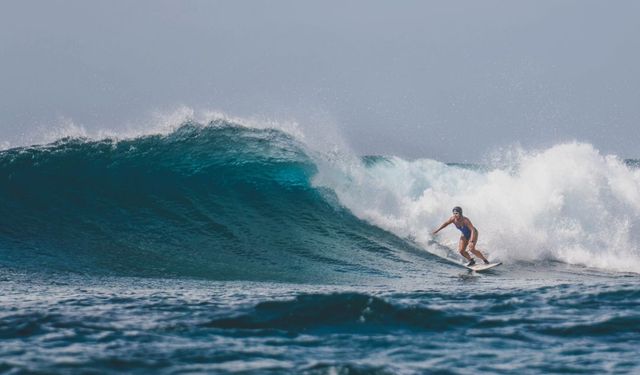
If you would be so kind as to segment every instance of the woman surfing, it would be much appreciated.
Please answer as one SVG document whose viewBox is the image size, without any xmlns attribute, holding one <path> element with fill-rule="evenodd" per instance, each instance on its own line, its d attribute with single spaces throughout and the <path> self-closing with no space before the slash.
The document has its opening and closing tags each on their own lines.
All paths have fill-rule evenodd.
<svg viewBox="0 0 640 375">
<path fill-rule="evenodd" d="M 467 217 L 463 216 L 463 212 L 461 207 L 457 206 L 452 209 L 453 215 L 432 233 L 435 235 L 441 230 L 450 224 L 453 223 L 462 234 L 459 241 L 459 251 L 462 256 L 469 261 L 466 266 L 469 267 L 476 264 L 475 260 L 470 256 L 466 250 L 468 245 L 469 251 L 484 261 L 485 265 L 490 263 L 479 250 L 475 248 L 478 237 L 478 231 Z"/>
</svg>

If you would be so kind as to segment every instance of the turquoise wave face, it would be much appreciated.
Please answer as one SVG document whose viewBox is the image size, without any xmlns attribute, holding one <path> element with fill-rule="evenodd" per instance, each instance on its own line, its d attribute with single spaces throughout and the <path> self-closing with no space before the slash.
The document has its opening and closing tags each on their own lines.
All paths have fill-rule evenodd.
<svg viewBox="0 0 640 375">
<path fill-rule="evenodd" d="M 347 272 L 373 276 L 394 271 L 386 262 L 397 263 L 389 253 L 405 245 L 398 239 L 357 219 L 339 205 L 330 191 L 314 188 L 310 181 L 317 168 L 297 141 L 279 131 L 242 128 L 225 122 L 210 125 L 186 124 L 169 135 L 156 135 L 121 141 L 103 140 L 64 139 L 49 145 L 8 150 L 0 153 L 0 264 L 13 267 L 100 274 L 151 276 L 201 277 L 219 280 L 271 280 L 304 282 L 341 280 Z"/>
</svg>

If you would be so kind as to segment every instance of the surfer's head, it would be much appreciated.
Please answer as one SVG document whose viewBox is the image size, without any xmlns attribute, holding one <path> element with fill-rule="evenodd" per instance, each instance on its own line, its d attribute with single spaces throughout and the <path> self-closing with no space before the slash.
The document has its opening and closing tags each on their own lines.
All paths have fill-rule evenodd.
<svg viewBox="0 0 640 375">
<path fill-rule="evenodd" d="M 461 216 L 463 215 L 463 212 L 461 207 L 457 206 L 453 208 L 452 211 L 455 216 L 456 212 L 458 214 Z"/>
</svg>

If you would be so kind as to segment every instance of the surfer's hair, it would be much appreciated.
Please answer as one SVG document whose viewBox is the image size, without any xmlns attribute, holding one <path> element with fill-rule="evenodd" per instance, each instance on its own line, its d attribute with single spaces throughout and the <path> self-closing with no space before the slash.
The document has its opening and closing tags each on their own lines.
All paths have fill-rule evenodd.
<svg viewBox="0 0 640 375">
<path fill-rule="evenodd" d="M 461 215 L 463 215 L 463 211 L 461 207 L 457 206 L 452 209 L 453 214 L 454 213 L 456 213 L 456 212 L 460 214 Z"/>
</svg>

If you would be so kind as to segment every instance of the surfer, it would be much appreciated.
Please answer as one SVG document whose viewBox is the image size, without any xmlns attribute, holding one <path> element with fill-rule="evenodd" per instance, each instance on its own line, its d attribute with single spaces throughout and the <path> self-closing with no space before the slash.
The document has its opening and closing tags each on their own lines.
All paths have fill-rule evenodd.
<svg viewBox="0 0 640 375">
<path fill-rule="evenodd" d="M 484 261 L 485 264 L 489 264 L 489 262 L 478 249 L 475 248 L 478 237 L 478 231 L 467 217 L 463 216 L 463 212 L 461 207 L 455 206 L 452 211 L 454 215 L 446 221 L 437 229 L 433 233 L 435 236 L 438 232 L 452 223 L 462 232 L 459 243 L 459 251 L 461 255 L 469 261 L 467 266 L 472 266 L 476 264 L 475 260 L 470 256 L 466 250 L 467 246 L 468 246 L 469 251 Z"/>
</svg>

